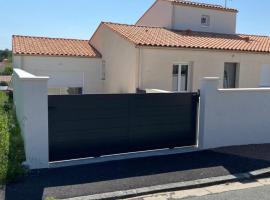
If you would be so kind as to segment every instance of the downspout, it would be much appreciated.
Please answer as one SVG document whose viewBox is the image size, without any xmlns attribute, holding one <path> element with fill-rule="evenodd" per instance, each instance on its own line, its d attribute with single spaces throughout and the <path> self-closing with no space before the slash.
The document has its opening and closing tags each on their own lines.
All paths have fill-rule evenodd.
<svg viewBox="0 0 270 200">
<path fill-rule="evenodd" d="M 142 50 L 140 46 L 137 46 L 138 50 L 138 83 L 137 87 L 138 89 L 142 89 Z"/>
</svg>

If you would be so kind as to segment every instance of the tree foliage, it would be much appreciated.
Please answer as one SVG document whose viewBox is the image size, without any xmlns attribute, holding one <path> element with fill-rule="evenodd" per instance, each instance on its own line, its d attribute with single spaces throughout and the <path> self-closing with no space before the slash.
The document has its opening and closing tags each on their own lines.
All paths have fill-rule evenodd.
<svg viewBox="0 0 270 200">
<path fill-rule="evenodd" d="M 0 61 L 1 63 L 4 59 L 8 59 L 9 62 L 11 62 L 12 56 L 12 52 L 8 49 L 4 49 L 6 50 L 0 50 Z"/>
<path fill-rule="evenodd" d="M 0 72 L 0 75 L 7 76 L 8 76 L 12 75 L 13 71 L 13 69 L 9 63 L 8 66 L 7 64 L 3 71 Z"/>
</svg>

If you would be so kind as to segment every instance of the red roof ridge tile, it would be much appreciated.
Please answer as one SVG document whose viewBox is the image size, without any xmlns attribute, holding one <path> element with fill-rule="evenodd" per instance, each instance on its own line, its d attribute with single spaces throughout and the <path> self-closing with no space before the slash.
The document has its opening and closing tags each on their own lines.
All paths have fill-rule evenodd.
<svg viewBox="0 0 270 200">
<path fill-rule="evenodd" d="M 238 12 L 238 10 L 237 9 L 225 7 L 221 5 L 217 4 L 211 4 L 207 3 L 197 2 L 186 0 L 165 0 L 176 4 L 178 4 L 186 6 L 194 6 L 204 8 L 215 9 L 227 11 L 234 12 Z"/>
<path fill-rule="evenodd" d="M 12 34 L 12 37 L 16 37 L 29 38 L 36 38 L 41 39 L 56 40 L 62 40 L 77 41 L 88 41 L 87 39 L 83 39 L 67 38 L 55 37 L 39 36 L 22 35 L 20 35 L 14 34 L 13 36 Z"/>
<path fill-rule="evenodd" d="M 100 23 L 107 25 L 105 24 L 111 25 L 109 24 L 113 25 L 117 25 L 130 26 L 138 27 L 145 28 L 153 28 L 160 29 L 164 29 L 166 28 L 155 26 L 150 26 L 136 25 L 123 23 L 111 22 L 102 22 Z"/>
</svg>

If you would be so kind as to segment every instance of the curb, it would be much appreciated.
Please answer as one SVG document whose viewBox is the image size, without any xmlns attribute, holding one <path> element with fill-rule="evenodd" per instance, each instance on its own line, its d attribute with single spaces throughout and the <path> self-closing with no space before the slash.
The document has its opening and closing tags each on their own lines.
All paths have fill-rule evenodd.
<svg viewBox="0 0 270 200">
<path fill-rule="evenodd" d="M 147 195 L 162 192 L 166 192 L 184 189 L 199 188 L 197 187 L 207 186 L 225 183 L 226 182 L 233 182 L 238 180 L 242 180 L 254 178 L 258 176 L 262 176 L 268 173 L 270 173 L 270 167 L 245 173 L 215 177 L 183 182 L 166 184 L 162 185 L 146 187 L 128 190 L 112 192 L 105 193 L 79 197 L 69 198 L 63 200 L 107 200 L 114 199 L 129 198 L 133 197 Z"/>
</svg>

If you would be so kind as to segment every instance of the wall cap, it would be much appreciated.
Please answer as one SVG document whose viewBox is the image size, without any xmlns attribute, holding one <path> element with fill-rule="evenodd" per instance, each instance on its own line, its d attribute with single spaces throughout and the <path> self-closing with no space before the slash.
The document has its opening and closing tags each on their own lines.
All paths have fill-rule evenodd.
<svg viewBox="0 0 270 200">
<path fill-rule="evenodd" d="M 265 91 L 266 92 L 270 92 L 270 87 L 266 87 L 264 88 L 243 88 L 227 89 L 218 89 L 218 91 L 223 92 L 261 92 Z"/>
<path fill-rule="evenodd" d="M 15 68 L 14 69 L 14 75 L 19 76 L 17 77 L 21 80 L 47 80 L 50 78 L 47 76 L 36 76 L 32 74 L 21 69 Z"/>
<path fill-rule="evenodd" d="M 210 81 L 219 81 L 221 79 L 218 77 L 204 77 L 203 80 Z"/>
</svg>

